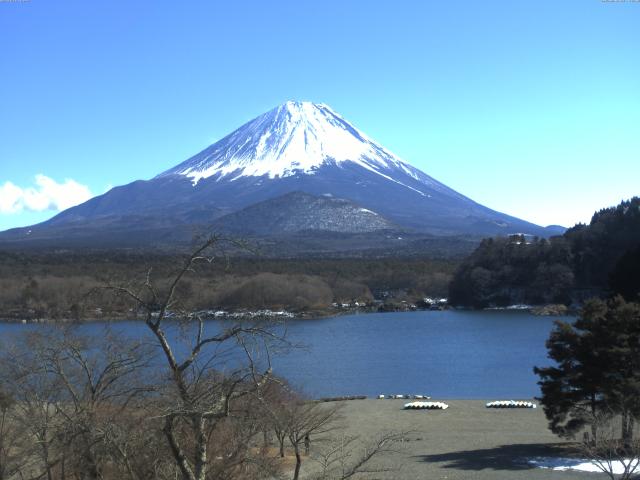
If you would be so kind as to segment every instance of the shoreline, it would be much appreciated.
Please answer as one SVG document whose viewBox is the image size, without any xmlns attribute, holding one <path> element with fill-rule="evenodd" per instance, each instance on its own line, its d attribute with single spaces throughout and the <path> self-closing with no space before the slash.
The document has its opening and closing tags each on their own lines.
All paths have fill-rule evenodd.
<svg viewBox="0 0 640 480">
<path fill-rule="evenodd" d="M 205 321 L 237 319 L 241 320 L 253 318 L 274 318 L 298 320 L 315 320 L 349 315 L 394 312 L 387 310 L 375 310 L 370 308 L 362 307 L 361 308 L 328 310 L 317 310 L 298 312 L 293 312 L 285 310 L 278 310 L 264 309 L 253 311 L 244 310 L 244 309 L 225 311 L 225 315 L 207 315 L 203 317 Z M 67 318 L 51 319 L 53 318 L 39 318 L 35 319 L 6 317 L 0 316 L 0 323 L 35 324 L 59 324 L 90 323 L 103 322 L 114 323 L 126 321 L 144 321 L 144 316 L 125 316 L 120 313 L 116 313 L 107 318 L 103 317 L 86 317 L 77 319 Z M 401 313 L 411 311 L 429 311 L 429 309 L 416 309 L 414 310 L 395 310 L 395 312 Z M 210 309 L 211 312 L 222 310 Z M 164 318 L 171 321 L 171 316 Z"/>
<path fill-rule="evenodd" d="M 482 402 L 487 403 L 500 400 L 512 401 L 526 401 L 535 403 L 538 406 L 532 410 L 540 408 L 538 404 L 538 397 L 493 397 L 489 398 L 485 397 L 471 398 L 437 397 L 428 397 L 423 395 L 422 398 L 416 398 L 413 395 L 408 398 L 387 398 L 381 399 L 374 396 L 360 395 L 354 394 L 335 397 L 325 397 L 313 398 L 309 401 L 321 403 L 350 402 L 357 403 L 361 401 L 392 402 L 404 403 L 420 401 L 439 402 Z M 492 408 L 486 408 L 489 410 Z M 504 410 L 510 410 L 507 408 Z"/>
<path fill-rule="evenodd" d="M 504 307 L 472 308 L 447 306 L 436 309 L 419 307 L 398 309 L 365 307 L 339 309 L 315 310 L 296 312 L 281 310 L 262 309 L 253 311 L 242 309 L 226 311 L 213 309 L 206 311 L 217 313 L 208 315 L 203 319 L 207 321 L 216 320 L 263 318 L 302 320 L 318 320 L 349 315 L 362 314 L 389 313 L 402 313 L 422 311 L 441 311 L 454 310 L 479 312 L 483 311 L 492 312 L 522 312 L 537 316 L 555 316 L 559 317 L 574 316 L 578 313 L 575 309 L 560 308 L 556 305 L 516 305 Z M 85 323 L 113 323 L 129 321 L 144 321 L 144 316 L 127 316 L 120 313 L 116 313 L 107 318 L 94 316 L 76 319 L 68 318 L 27 318 L 0 316 L 0 323 L 31 324 L 42 324 L 47 325 Z M 224 314 L 217 315 L 218 312 L 224 312 Z M 171 316 L 165 319 L 170 320 Z"/>
</svg>

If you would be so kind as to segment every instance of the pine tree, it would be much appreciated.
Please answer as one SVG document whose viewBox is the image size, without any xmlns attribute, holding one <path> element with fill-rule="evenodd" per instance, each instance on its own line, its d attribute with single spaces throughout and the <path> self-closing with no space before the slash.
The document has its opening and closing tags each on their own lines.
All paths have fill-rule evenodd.
<svg viewBox="0 0 640 480">
<path fill-rule="evenodd" d="M 640 416 L 640 304 L 626 303 L 620 296 L 607 303 L 597 299 L 586 302 L 579 318 L 572 324 L 558 321 L 547 342 L 548 356 L 555 361 L 556 366 L 533 369 L 539 377 L 542 394 L 541 401 L 552 431 L 563 436 L 571 436 L 590 424 L 594 438 L 597 434 L 596 421 L 599 415 L 612 413 L 620 416 L 622 423 L 622 439 L 627 445 L 632 440 L 634 423 Z"/>
</svg>

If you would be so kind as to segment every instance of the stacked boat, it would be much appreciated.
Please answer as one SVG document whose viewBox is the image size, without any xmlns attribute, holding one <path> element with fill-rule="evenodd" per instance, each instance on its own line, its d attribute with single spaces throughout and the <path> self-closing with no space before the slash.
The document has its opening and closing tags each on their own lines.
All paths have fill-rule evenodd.
<svg viewBox="0 0 640 480">
<path fill-rule="evenodd" d="M 444 410 L 448 408 L 448 404 L 441 402 L 431 402 L 417 401 L 415 402 L 409 402 L 404 405 L 404 409 L 408 409 L 419 410 L 423 409 L 430 410 Z"/>
<path fill-rule="evenodd" d="M 427 400 L 431 399 L 431 397 L 426 395 L 421 395 L 417 394 L 413 395 L 405 394 L 399 394 L 387 395 L 381 394 L 376 398 L 381 399 L 410 399 L 423 400 Z"/>
<path fill-rule="evenodd" d="M 534 403 L 526 401 L 502 400 L 498 400 L 500 401 L 495 401 L 487 403 L 486 406 L 488 408 L 529 408 L 534 409 L 537 407 Z"/>
</svg>

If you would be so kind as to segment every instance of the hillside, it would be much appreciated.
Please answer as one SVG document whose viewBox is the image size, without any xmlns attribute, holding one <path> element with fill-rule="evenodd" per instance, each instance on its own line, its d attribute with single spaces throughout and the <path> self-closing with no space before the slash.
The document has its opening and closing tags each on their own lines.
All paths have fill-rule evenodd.
<svg viewBox="0 0 640 480">
<path fill-rule="evenodd" d="M 293 233 L 318 231 L 350 233 L 358 233 L 397 229 L 398 227 L 377 213 L 359 206 L 350 201 L 329 196 L 315 196 L 300 192 L 292 192 L 279 197 L 255 204 L 221 218 L 214 223 L 214 229 L 226 232 L 264 236 L 284 235 Z"/>
<path fill-rule="evenodd" d="M 578 224 L 563 235 L 546 239 L 517 236 L 506 238 L 491 238 L 483 240 L 480 245 L 462 264 L 454 276 L 450 288 L 450 300 L 457 305 L 478 307 L 499 306 L 522 303 L 530 304 L 579 302 L 588 296 L 621 293 L 628 299 L 635 299 L 640 292 L 640 211 L 640 198 L 635 197 L 614 207 L 604 209 L 594 214 L 589 225 Z"/>
</svg>

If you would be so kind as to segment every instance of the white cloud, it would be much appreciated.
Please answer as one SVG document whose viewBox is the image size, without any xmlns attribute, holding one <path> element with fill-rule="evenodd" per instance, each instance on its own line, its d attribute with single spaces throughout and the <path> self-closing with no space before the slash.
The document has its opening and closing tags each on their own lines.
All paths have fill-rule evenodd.
<svg viewBox="0 0 640 480">
<path fill-rule="evenodd" d="M 9 181 L 0 186 L 0 214 L 17 213 L 24 211 L 38 212 L 47 210 L 60 211 L 79 204 L 89 199 L 93 196 L 88 187 L 70 179 L 66 179 L 62 184 L 44 175 L 38 173 L 35 177 L 35 186 L 22 188 Z"/>
</svg>

